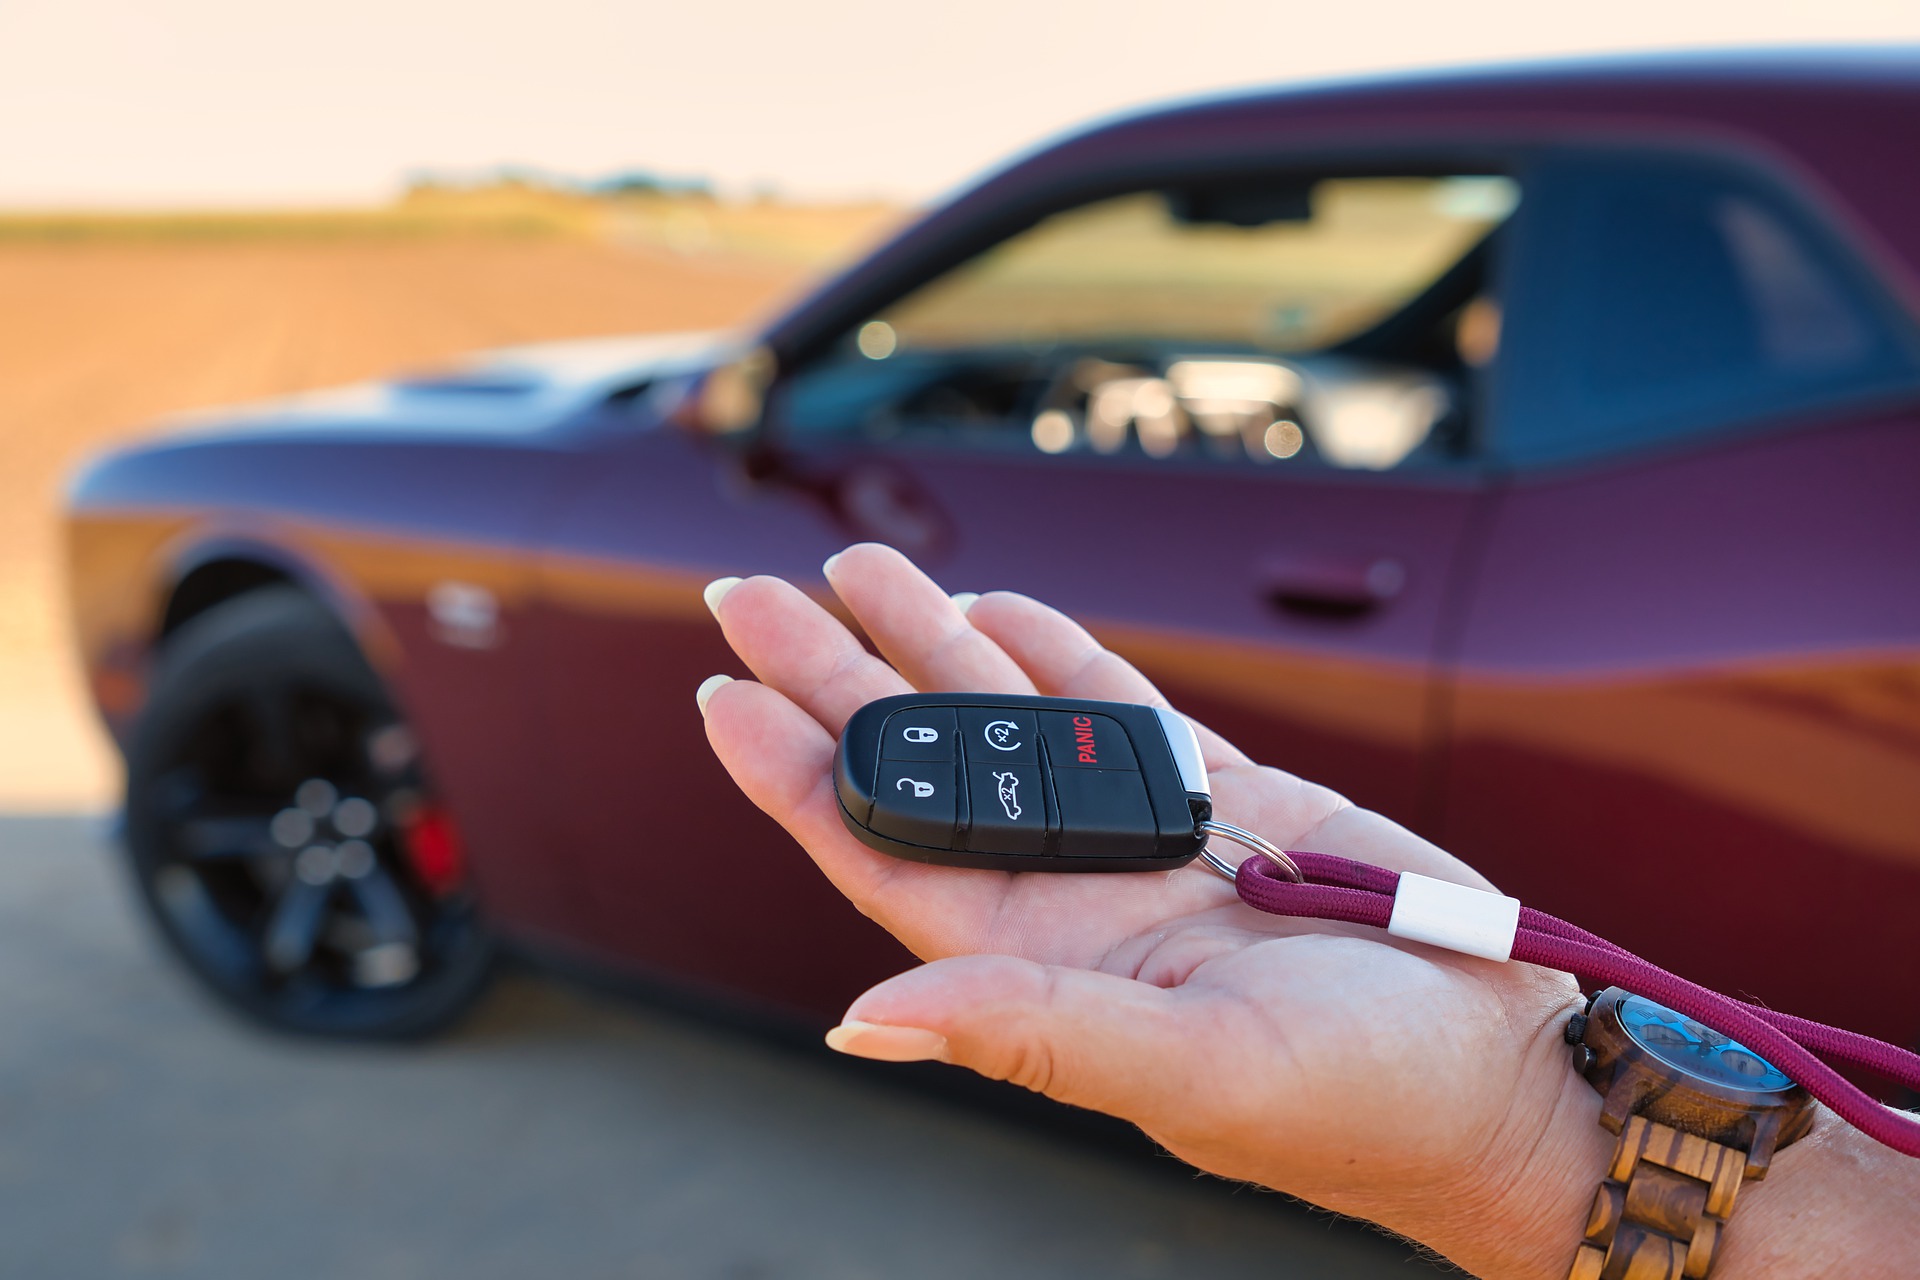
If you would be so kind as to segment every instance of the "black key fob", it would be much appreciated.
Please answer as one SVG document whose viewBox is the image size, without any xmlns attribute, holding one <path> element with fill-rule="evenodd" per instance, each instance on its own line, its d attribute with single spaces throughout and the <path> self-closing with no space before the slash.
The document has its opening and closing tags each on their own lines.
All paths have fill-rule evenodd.
<svg viewBox="0 0 1920 1280">
<path fill-rule="evenodd" d="M 1211 817 L 1210 786 L 1193 729 L 1179 715 L 1149 706 L 1080 700 L 968 694 L 908 694 L 872 701 L 852 715 L 841 736 L 835 762 L 836 792 L 849 831 L 869 846 L 897 857 L 947 865 L 1008 870 L 1129 871 L 1177 868 L 1192 860 L 1206 843 L 1198 825 Z"/>
</svg>

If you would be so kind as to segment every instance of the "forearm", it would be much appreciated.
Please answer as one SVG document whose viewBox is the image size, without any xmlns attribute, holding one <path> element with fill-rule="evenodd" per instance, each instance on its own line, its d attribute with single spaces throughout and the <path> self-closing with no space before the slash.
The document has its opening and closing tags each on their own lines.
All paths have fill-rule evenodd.
<svg viewBox="0 0 1920 1280">
<path fill-rule="evenodd" d="M 1402 1228 L 1482 1280 L 1564 1280 L 1573 1261 L 1599 1182 L 1604 1177 L 1617 1140 L 1600 1125 L 1601 1097 L 1573 1071 L 1556 1025 L 1531 1048 L 1504 1133 L 1490 1146 L 1485 1168 L 1472 1170 L 1459 1182 L 1459 1195 Z"/>
<path fill-rule="evenodd" d="M 1920 1272 L 1920 1161 L 1882 1147 L 1822 1107 L 1808 1136 L 1774 1158 L 1767 1178 L 1744 1187 L 1714 1274 L 1714 1280 L 1760 1280 L 1764 1277 L 1844 1275 L 1853 1280 L 1908 1278 Z"/>
</svg>

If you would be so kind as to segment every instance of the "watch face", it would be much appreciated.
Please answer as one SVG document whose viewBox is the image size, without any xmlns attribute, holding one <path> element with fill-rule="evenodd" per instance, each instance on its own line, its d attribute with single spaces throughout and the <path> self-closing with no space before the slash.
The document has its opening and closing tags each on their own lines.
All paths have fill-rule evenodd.
<svg viewBox="0 0 1920 1280">
<path fill-rule="evenodd" d="M 1660 1061 L 1689 1075 L 1726 1088 L 1758 1093 L 1791 1089 L 1793 1082 L 1778 1068 L 1726 1036 L 1683 1015 L 1640 996 L 1627 995 L 1616 1006 L 1620 1021 L 1634 1041 Z"/>
</svg>

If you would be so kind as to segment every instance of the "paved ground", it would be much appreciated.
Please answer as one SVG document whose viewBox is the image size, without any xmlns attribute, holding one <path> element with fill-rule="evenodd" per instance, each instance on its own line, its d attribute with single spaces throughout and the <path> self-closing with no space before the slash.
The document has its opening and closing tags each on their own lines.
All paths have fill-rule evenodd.
<svg viewBox="0 0 1920 1280">
<path fill-rule="evenodd" d="M 1400 1245 L 1287 1204 L 1023 1129 L 1010 1119 L 909 1092 L 875 1088 L 859 1072 L 670 1014 L 526 978 L 508 981 L 469 1028 L 437 1045 L 404 1049 L 330 1048 L 265 1038 L 204 1004 L 134 920 L 96 818 L 0 818 L 0 1277 L 62 1280 L 149 1275 L 262 1280 L 436 1278 L 896 1278 L 1367 1277 L 1431 1275 Z"/>
</svg>

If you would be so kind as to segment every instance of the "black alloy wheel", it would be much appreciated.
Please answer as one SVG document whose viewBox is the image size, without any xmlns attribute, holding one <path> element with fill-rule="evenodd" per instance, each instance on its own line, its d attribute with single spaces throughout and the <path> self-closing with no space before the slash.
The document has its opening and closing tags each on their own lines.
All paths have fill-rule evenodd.
<svg viewBox="0 0 1920 1280">
<path fill-rule="evenodd" d="M 293 588 L 272 587 L 245 594 L 189 621 L 167 640 L 128 754 L 127 842 L 134 879 L 163 937 L 210 990 L 252 1018 L 277 1029 L 337 1037 L 398 1038 L 430 1034 L 463 1012 L 486 985 L 495 951 L 460 869 L 456 834 L 433 794 L 413 737 L 344 626 L 318 602 Z"/>
</svg>

